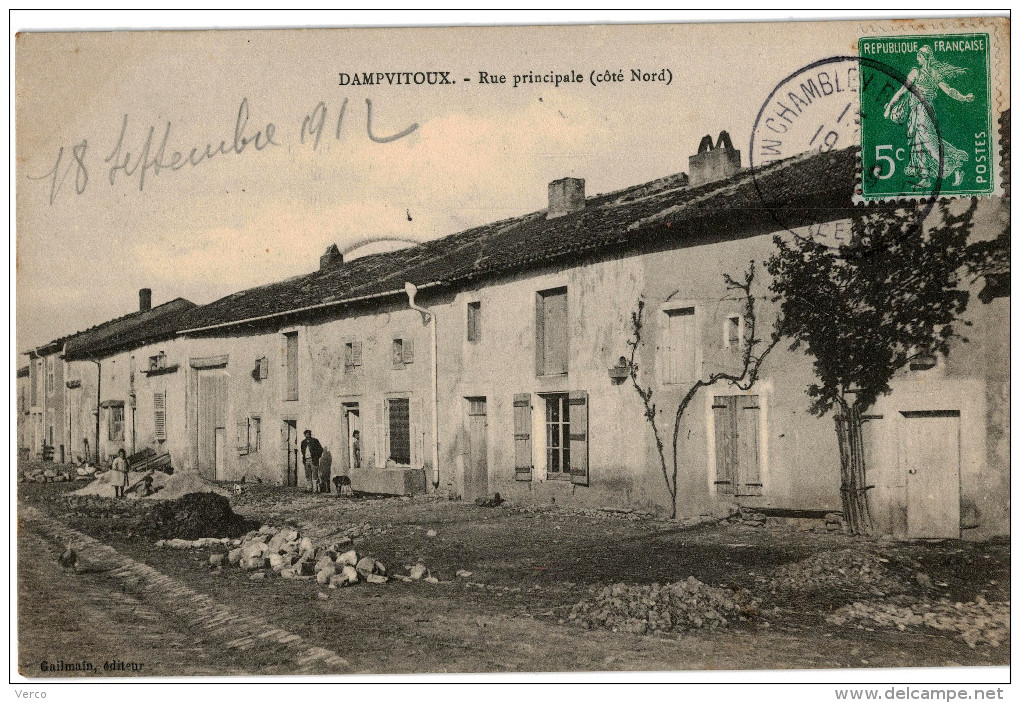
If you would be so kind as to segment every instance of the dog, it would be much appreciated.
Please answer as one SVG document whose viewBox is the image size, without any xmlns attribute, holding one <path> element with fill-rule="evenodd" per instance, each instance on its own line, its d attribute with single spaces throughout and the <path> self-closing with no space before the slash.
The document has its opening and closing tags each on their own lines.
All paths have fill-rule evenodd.
<svg viewBox="0 0 1020 703">
<path fill-rule="evenodd" d="M 336 490 L 337 495 L 343 495 L 345 488 L 349 495 L 353 495 L 353 488 L 349 477 L 344 475 L 338 475 L 333 478 L 332 481 Z"/>
</svg>

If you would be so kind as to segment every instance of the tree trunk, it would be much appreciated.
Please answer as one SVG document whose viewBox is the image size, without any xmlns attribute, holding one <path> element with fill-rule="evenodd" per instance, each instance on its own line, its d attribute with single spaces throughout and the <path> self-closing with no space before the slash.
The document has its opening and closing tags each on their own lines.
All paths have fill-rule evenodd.
<svg viewBox="0 0 1020 703">
<path fill-rule="evenodd" d="M 835 416 L 835 422 L 840 452 L 841 474 L 841 494 L 845 521 L 853 535 L 868 534 L 873 527 L 869 509 L 863 443 L 862 421 L 860 409 L 852 404 L 842 404 L 841 413 Z"/>
</svg>

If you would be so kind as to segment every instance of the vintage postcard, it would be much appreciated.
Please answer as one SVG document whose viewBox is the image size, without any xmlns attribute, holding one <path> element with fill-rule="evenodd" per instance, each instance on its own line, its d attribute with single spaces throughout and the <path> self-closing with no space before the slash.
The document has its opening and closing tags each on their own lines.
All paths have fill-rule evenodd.
<svg viewBox="0 0 1020 703">
<path fill-rule="evenodd" d="M 955 19 L 184 31 L 22 32 L 15 39 L 16 343 L 17 681 L 169 677 L 552 672 L 827 671 L 835 681 L 852 671 L 953 669 L 966 680 L 1007 680 L 1010 660 L 1010 23 L 1006 16 Z"/>
</svg>

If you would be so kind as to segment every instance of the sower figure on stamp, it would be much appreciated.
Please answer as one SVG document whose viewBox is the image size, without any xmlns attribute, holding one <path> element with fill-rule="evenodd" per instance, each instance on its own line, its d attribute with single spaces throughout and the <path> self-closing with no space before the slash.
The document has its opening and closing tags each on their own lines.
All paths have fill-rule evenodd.
<svg viewBox="0 0 1020 703">
<path fill-rule="evenodd" d="M 323 452 L 322 444 L 312 436 L 312 431 L 307 429 L 303 432 L 305 438 L 300 445 L 302 457 L 304 463 L 307 489 L 309 492 L 318 493 L 320 488 L 319 481 L 319 462 Z"/>
<path fill-rule="evenodd" d="M 960 102 L 971 102 L 975 99 L 973 93 L 963 94 L 945 82 L 962 74 L 967 70 L 935 59 L 930 47 L 922 46 L 917 54 L 918 67 L 911 70 L 904 85 L 899 88 L 887 105 L 884 112 L 885 117 L 901 125 L 905 122 L 909 143 L 910 159 L 906 169 L 906 174 L 917 181 L 918 187 L 928 188 L 939 174 L 940 146 L 941 141 L 942 173 L 947 180 L 952 176 L 954 186 L 959 186 L 963 178 L 961 167 L 970 159 L 968 154 L 938 136 L 936 126 L 929 112 L 939 91 Z M 911 86 L 927 104 L 927 106 L 910 91 Z"/>
<path fill-rule="evenodd" d="M 118 452 L 117 457 L 113 460 L 111 470 L 113 473 L 113 482 L 116 498 L 122 498 L 128 485 L 129 476 L 128 473 L 129 469 L 125 451 L 122 447 Z"/>
</svg>

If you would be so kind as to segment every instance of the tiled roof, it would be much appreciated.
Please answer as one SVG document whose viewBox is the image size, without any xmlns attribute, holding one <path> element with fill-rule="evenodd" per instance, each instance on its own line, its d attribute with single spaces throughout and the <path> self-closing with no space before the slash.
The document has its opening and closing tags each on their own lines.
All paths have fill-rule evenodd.
<svg viewBox="0 0 1020 703">
<path fill-rule="evenodd" d="M 782 219 L 762 201 L 784 203 L 783 212 L 808 212 L 813 221 L 846 217 L 851 207 L 855 179 L 856 151 L 849 150 L 787 160 L 764 168 L 754 176 L 746 168 L 726 180 L 690 188 L 683 173 L 611 193 L 587 198 L 583 211 L 548 220 L 545 210 L 489 224 L 401 250 L 361 258 L 295 278 L 241 291 L 190 311 L 181 330 L 197 330 L 283 314 L 317 306 L 400 292 L 407 280 L 419 286 L 436 282 L 453 289 L 486 278 L 620 252 L 675 247 L 703 240 L 707 236 L 749 236 L 782 229 Z"/>
<path fill-rule="evenodd" d="M 173 337 L 179 329 L 186 313 L 196 307 L 194 303 L 182 298 L 178 298 L 145 311 L 137 311 L 64 338 L 65 359 L 69 360 L 102 357 L 123 349 L 140 346 L 145 343 Z"/>
</svg>

